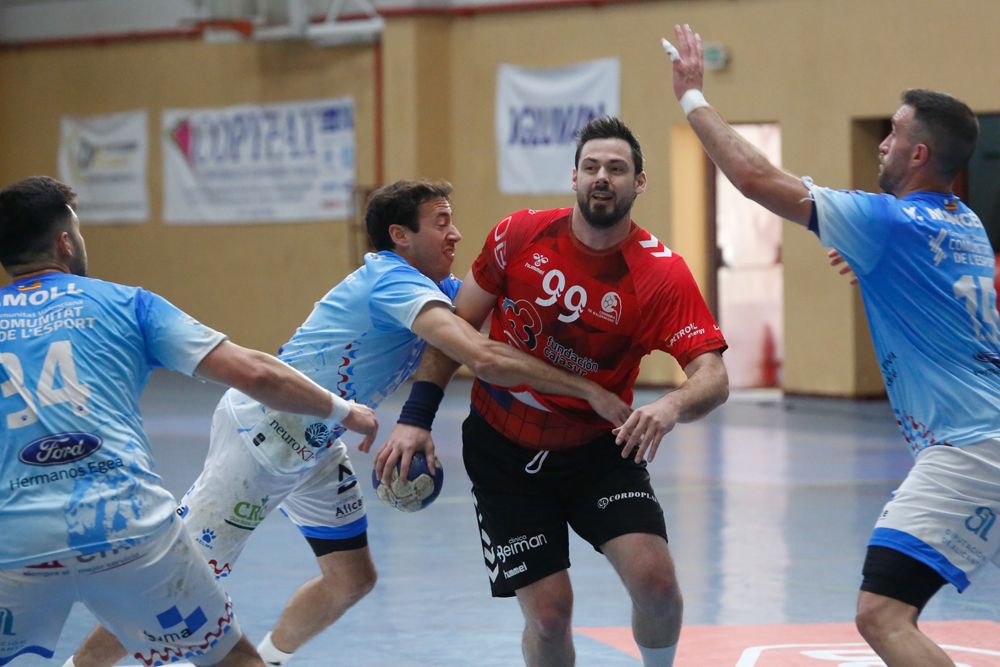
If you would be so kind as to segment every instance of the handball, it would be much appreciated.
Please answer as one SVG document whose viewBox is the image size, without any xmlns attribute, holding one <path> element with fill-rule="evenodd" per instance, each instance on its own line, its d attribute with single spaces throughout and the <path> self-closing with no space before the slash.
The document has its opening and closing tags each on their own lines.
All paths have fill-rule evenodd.
<svg viewBox="0 0 1000 667">
<path fill-rule="evenodd" d="M 378 498 L 386 504 L 401 512 L 414 512 L 426 508 L 437 498 L 443 485 L 443 471 L 439 460 L 434 474 L 430 472 L 425 455 L 418 451 L 412 458 L 407 479 L 399 479 L 399 463 L 392 471 L 391 480 L 384 479 L 380 482 L 377 478 L 375 470 L 372 471 L 372 482 Z"/>
</svg>

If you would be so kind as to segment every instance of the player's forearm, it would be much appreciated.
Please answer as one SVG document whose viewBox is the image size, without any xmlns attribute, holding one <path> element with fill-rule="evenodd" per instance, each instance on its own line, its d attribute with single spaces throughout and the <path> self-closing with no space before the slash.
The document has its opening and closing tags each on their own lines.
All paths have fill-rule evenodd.
<svg viewBox="0 0 1000 667">
<path fill-rule="evenodd" d="M 255 399 L 275 410 L 305 414 L 325 419 L 330 416 L 333 408 L 331 393 L 317 384 L 302 373 L 269 355 L 263 355 L 267 360 L 263 362 L 268 368 L 269 372 L 246 393 Z"/>
<path fill-rule="evenodd" d="M 679 388 L 658 400 L 671 403 L 677 414 L 677 421 L 684 423 L 696 420 L 704 416 L 726 401 L 729 395 L 729 386 L 728 375 L 720 357 L 717 361 L 713 359 L 711 363 L 706 363 L 693 372 Z"/>
<path fill-rule="evenodd" d="M 429 343 L 424 350 L 420 363 L 411 378 L 415 382 L 424 381 L 438 385 L 441 389 L 445 389 L 461 364 L 443 353 Z"/>
<path fill-rule="evenodd" d="M 688 120 L 710 158 L 738 190 L 747 197 L 759 201 L 756 197 L 761 196 L 761 184 L 778 171 L 761 151 L 743 137 L 711 107 L 701 107 L 688 114 Z"/>
<path fill-rule="evenodd" d="M 686 117 L 710 158 L 729 180 L 743 195 L 783 218 L 804 225 L 808 224 L 811 210 L 808 192 L 799 178 L 772 164 L 765 154 L 741 135 L 710 106 L 696 108 Z"/>
<path fill-rule="evenodd" d="M 325 418 L 332 414 L 334 399 L 329 392 L 298 371 L 269 354 L 236 345 L 226 340 L 203 359 L 196 370 L 196 375 L 235 388 L 275 410 L 304 414 Z"/>
<path fill-rule="evenodd" d="M 502 386 L 511 386 L 526 385 L 539 392 L 573 397 L 589 400 L 594 397 L 599 386 L 583 377 L 555 366 L 508 345 L 494 341 L 490 341 L 484 348 L 484 353 L 473 369 L 477 376 L 488 382 Z"/>
</svg>

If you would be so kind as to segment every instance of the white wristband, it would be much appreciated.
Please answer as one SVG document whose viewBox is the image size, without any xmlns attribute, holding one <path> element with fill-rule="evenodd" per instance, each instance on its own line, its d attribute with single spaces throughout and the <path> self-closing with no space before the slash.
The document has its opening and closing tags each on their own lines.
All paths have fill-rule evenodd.
<svg viewBox="0 0 1000 667">
<path fill-rule="evenodd" d="M 695 89 L 689 89 L 680 98 L 679 102 L 686 117 L 694 110 L 698 108 L 711 106 L 706 100 L 701 90 Z"/>
<path fill-rule="evenodd" d="M 331 392 L 330 394 L 333 404 L 333 408 L 327 419 L 329 421 L 341 422 L 350 414 L 351 408 L 349 403 L 339 396 Z"/>
</svg>

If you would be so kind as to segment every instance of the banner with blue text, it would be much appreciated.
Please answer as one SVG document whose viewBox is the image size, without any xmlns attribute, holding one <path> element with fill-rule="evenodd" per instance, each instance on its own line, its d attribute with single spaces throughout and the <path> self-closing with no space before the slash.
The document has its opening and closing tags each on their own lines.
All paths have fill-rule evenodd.
<svg viewBox="0 0 1000 667">
<path fill-rule="evenodd" d="M 620 62 L 616 57 L 581 63 L 565 67 L 540 69 L 501 65 L 498 72 L 495 115 L 499 188 L 503 194 L 561 194 L 571 192 L 571 172 L 574 160 L 576 136 L 580 129 L 594 118 L 605 115 L 618 115 L 620 103 Z"/>
<path fill-rule="evenodd" d="M 355 164 L 354 103 L 352 98 L 331 99 L 264 105 L 245 105 L 214 109 L 173 109 L 164 111 L 162 129 L 164 177 L 164 222 L 181 224 L 267 222 L 348 219 L 353 213 L 353 193 L 356 179 Z"/>
</svg>

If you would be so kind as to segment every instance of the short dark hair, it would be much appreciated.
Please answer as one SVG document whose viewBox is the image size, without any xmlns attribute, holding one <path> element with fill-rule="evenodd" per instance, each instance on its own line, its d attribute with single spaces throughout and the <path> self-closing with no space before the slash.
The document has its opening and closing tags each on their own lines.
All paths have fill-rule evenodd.
<svg viewBox="0 0 1000 667">
<path fill-rule="evenodd" d="M 453 189 L 450 183 L 443 181 L 416 181 L 402 180 L 375 190 L 368 198 L 365 218 L 366 228 L 371 245 L 377 251 L 394 249 L 395 245 L 389 234 L 389 227 L 394 224 L 404 226 L 413 231 L 419 231 L 418 209 L 421 204 L 429 200 L 440 198 L 449 199 Z"/>
<path fill-rule="evenodd" d="M 979 131 L 979 125 L 976 116 L 966 104 L 945 93 L 922 89 L 909 89 L 902 94 L 902 103 L 915 108 L 914 118 L 917 124 L 917 139 L 930 146 L 932 163 L 939 175 L 950 180 L 955 178 L 967 165 L 975 149 Z"/>
<path fill-rule="evenodd" d="M 611 116 L 602 116 L 592 120 L 580 130 L 575 154 L 574 167 L 579 166 L 580 157 L 583 146 L 588 142 L 595 139 L 614 138 L 621 139 L 627 142 L 631 148 L 636 175 L 643 171 L 643 158 L 640 144 L 629 128 L 618 118 Z"/>
<path fill-rule="evenodd" d="M 47 176 L 34 176 L 14 183 L 0 191 L 0 262 L 6 270 L 13 266 L 34 262 L 48 257 L 51 251 L 51 242 L 56 233 L 68 229 L 71 218 L 70 208 L 76 205 L 76 193 L 67 185 Z"/>
</svg>

